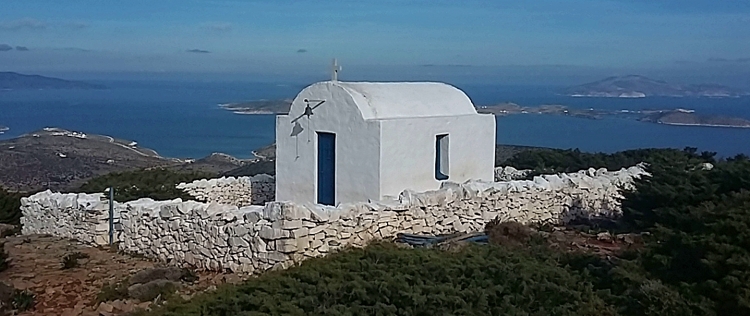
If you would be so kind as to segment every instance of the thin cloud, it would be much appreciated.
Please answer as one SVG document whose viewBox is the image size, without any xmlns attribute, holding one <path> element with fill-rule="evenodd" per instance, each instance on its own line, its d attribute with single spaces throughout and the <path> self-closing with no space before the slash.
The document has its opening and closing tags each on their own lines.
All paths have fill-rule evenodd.
<svg viewBox="0 0 750 316">
<path fill-rule="evenodd" d="M 207 50 L 195 49 L 192 49 L 185 51 L 189 53 L 193 53 L 206 54 L 211 52 Z"/>
<path fill-rule="evenodd" d="M 92 52 L 92 50 L 74 47 L 65 47 L 61 48 L 54 48 L 54 50 L 67 51 L 72 52 L 76 52 L 85 53 Z"/>
<path fill-rule="evenodd" d="M 309 51 L 306 49 L 299 49 L 298 48 L 297 53 L 306 53 Z"/>
<path fill-rule="evenodd" d="M 226 32 L 231 31 L 232 27 L 233 26 L 229 23 L 223 22 L 208 22 L 201 24 L 201 28 L 211 31 L 216 32 Z"/>
<path fill-rule="evenodd" d="M 677 60 L 679 61 L 675 61 L 674 63 L 680 65 L 686 65 L 695 64 L 695 62 L 686 60 Z"/>
<path fill-rule="evenodd" d="M 750 58 L 726 59 L 728 58 L 710 58 L 709 57 L 708 62 L 721 63 L 743 63 L 750 62 Z"/>
<path fill-rule="evenodd" d="M 26 30 L 35 30 L 44 29 L 48 26 L 45 22 L 38 20 L 30 18 L 23 18 L 25 19 L 11 20 L 13 21 L 0 22 L 0 29 L 5 30 L 16 31 L 28 29 Z"/>
<path fill-rule="evenodd" d="M 0 44 L 0 52 L 4 52 L 8 51 L 13 50 L 13 47 L 9 45 L 5 44 Z"/>
<path fill-rule="evenodd" d="M 18 51 L 29 51 L 29 48 L 24 46 L 17 46 L 14 48 Z"/>
<path fill-rule="evenodd" d="M 421 65 L 421 67 L 443 67 L 462 68 L 473 67 L 472 65 L 462 64 L 423 64 L 425 65 Z"/>
<path fill-rule="evenodd" d="M 85 29 L 90 27 L 90 24 L 80 21 L 72 21 L 74 22 L 69 22 L 64 24 L 65 27 L 78 30 Z"/>
</svg>

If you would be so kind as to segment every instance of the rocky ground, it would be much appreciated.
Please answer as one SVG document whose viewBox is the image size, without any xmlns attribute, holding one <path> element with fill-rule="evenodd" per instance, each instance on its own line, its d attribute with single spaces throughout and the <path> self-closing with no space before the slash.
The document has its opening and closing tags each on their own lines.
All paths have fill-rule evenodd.
<svg viewBox="0 0 750 316">
<path fill-rule="evenodd" d="M 154 303 L 163 303 L 165 297 L 158 297 L 142 302 L 124 295 L 120 299 L 116 294 L 109 293 L 110 300 L 99 304 L 96 299 L 106 284 L 115 284 L 129 279 L 130 284 L 136 284 L 136 279 L 140 277 L 141 288 L 131 285 L 127 290 L 144 292 L 144 285 L 155 285 L 174 284 L 178 290 L 177 295 L 182 299 L 187 299 L 195 293 L 214 288 L 221 283 L 235 283 L 241 281 L 242 277 L 236 274 L 206 273 L 192 274 L 197 280 L 189 280 L 182 275 L 170 276 L 171 271 L 183 271 L 179 269 L 159 269 L 159 263 L 113 252 L 106 249 L 88 247 L 75 241 L 54 237 L 34 235 L 36 236 L 9 236 L 4 241 L 4 247 L 10 259 L 9 268 L 0 274 L 0 281 L 19 290 L 28 290 L 35 295 L 35 303 L 32 309 L 18 315 L 123 315 L 139 309 L 147 309 Z M 78 259 L 79 266 L 68 269 L 62 269 L 64 256 L 76 253 L 84 254 L 87 258 Z M 138 296 L 144 294 L 132 294 Z"/>
<path fill-rule="evenodd" d="M 17 315 L 127 315 L 140 310 L 146 310 L 170 300 L 188 300 L 196 293 L 214 289 L 220 284 L 240 282 L 249 276 L 237 274 L 226 274 L 215 272 L 197 272 L 166 266 L 157 262 L 115 252 L 108 248 L 92 248 L 73 240 L 41 235 L 11 236 L 0 239 L 8 256 L 9 267 L 0 274 L 0 316 L 2 312 L 3 302 L 7 302 L 9 293 L 5 284 L 16 290 L 26 290 L 34 294 L 33 308 Z M 550 247 L 566 251 L 581 251 L 598 254 L 604 257 L 615 257 L 624 250 L 636 248 L 642 245 L 641 235 L 632 234 L 614 234 L 607 231 L 605 226 L 586 223 L 580 226 L 554 227 L 531 227 L 515 223 L 489 223 L 485 232 L 454 237 L 433 246 L 448 251 L 463 248 L 470 240 L 466 237 L 487 236 L 482 240 L 495 244 L 524 247 L 534 238 L 542 237 Z M 65 256 L 78 255 L 77 264 L 65 269 Z"/>
</svg>

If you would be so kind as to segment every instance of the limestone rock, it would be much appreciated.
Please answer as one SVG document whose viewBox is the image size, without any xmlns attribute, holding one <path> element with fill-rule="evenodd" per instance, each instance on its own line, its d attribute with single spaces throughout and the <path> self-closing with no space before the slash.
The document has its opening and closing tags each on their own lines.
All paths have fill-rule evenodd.
<svg viewBox="0 0 750 316">
<path fill-rule="evenodd" d="M 617 171 L 587 169 L 576 173 L 539 176 L 532 180 L 505 180 L 498 182 L 443 183 L 439 190 L 418 193 L 407 190 L 395 198 L 369 203 L 355 203 L 334 207 L 283 202 L 268 202 L 264 206 L 244 204 L 255 200 L 254 184 L 269 177 L 244 179 L 228 178 L 195 181 L 178 187 L 201 195 L 207 202 L 141 199 L 124 203 L 115 202 L 113 206 L 116 231 L 114 237 L 121 250 L 200 269 L 257 272 L 290 265 L 293 260 L 322 255 L 346 246 L 362 247 L 374 239 L 389 238 L 400 232 L 422 234 L 444 234 L 482 230 L 488 221 L 498 217 L 504 221 L 565 223 L 578 217 L 620 216 L 619 187 L 631 185 L 634 179 L 647 174 L 643 164 Z M 109 237 L 109 204 L 102 194 L 64 194 L 46 191 L 21 199 L 22 234 L 47 234 L 76 239 L 91 245 L 107 245 Z M 166 272 L 139 272 L 134 279 L 145 284 L 158 279 L 172 281 L 178 273 Z M 513 174 L 513 169 L 502 168 L 501 174 Z"/>
</svg>

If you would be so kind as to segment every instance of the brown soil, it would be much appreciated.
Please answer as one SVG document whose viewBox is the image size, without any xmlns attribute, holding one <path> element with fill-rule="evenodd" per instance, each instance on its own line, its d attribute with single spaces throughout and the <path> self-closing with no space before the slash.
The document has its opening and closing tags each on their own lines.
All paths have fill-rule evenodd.
<svg viewBox="0 0 750 316">
<path fill-rule="evenodd" d="M 642 235 L 630 233 L 624 234 L 614 234 L 604 231 L 593 234 L 585 232 L 579 228 L 560 226 L 548 227 L 546 231 L 541 231 L 529 226 L 514 222 L 499 222 L 499 220 L 493 220 L 484 228 L 490 243 L 508 246 L 525 246 L 535 237 L 541 237 L 550 248 L 566 251 L 581 251 L 599 255 L 603 257 L 617 256 L 624 251 L 637 249 L 643 246 Z"/>
<path fill-rule="evenodd" d="M 5 248 L 11 261 L 9 269 L 0 273 L 0 281 L 22 290 L 29 290 L 36 295 L 36 303 L 33 309 L 19 314 L 20 315 L 120 315 L 138 308 L 147 308 L 151 302 L 143 303 L 131 300 L 124 300 L 97 304 L 96 297 L 105 284 L 118 282 L 141 270 L 158 266 L 159 263 L 140 258 L 131 257 L 100 248 L 92 248 L 72 240 L 54 237 L 34 235 L 36 236 L 14 236 L 5 238 Z M 233 283 L 241 281 L 242 277 L 237 275 L 206 272 L 198 274 L 199 280 L 191 284 L 187 284 L 180 289 L 179 293 L 183 298 L 187 298 L 197 292 L 213 288 L 220 283 Z M 79 261 L 80 267 L 65 270 L 61 269 L 63 256 L 78 251 L 90 257 Z"/>
</svg>

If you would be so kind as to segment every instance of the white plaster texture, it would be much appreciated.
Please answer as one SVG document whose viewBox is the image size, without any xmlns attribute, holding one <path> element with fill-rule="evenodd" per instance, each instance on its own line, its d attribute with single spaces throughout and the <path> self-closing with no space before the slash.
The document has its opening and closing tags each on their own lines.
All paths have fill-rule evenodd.
<svg viewBox="0 0 750 316">
<path fill-rule="evenodd" d="M 449 181 L 460 182 L 471 180 L 493 181 L 495 132 L 495 116 L 478 114 L 469 98 L 459 89 L 443 83 L 351 83 L 330 81 L 317 83 L 303 89 L 292 103 L 290 114 L 277 116 L 276 200 L 303 203 L 317 203 L 317 132 L 336 133 L 336 204 L 375 201 L 397 194 L 406 189 L 420 191 L 439 189 L 441 182 L 434 177 L 435 153 L 435 137 L 446 132 L 450 139 Z M 313 110 L 311 117 L 304 116 L 305 99 L 327 101 Z"/>
</svg>

